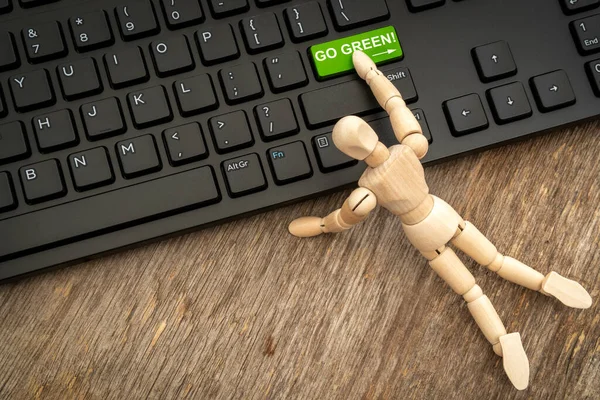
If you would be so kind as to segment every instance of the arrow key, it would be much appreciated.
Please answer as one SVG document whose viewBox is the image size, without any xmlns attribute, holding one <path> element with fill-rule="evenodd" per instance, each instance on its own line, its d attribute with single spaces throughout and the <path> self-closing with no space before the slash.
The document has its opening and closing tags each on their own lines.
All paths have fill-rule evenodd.
<svg viewBox="0 0 600 400">
<path fill-rule="evenodd" d="M 489 82 L 517 74 L 517 68 L 508 43 L 504 41 L 498 41 L 492 43 L 477 47 L 472 50 L 472 55 L 481 80 L 483 82 Z"/>
<path fill-rule="evenodd" d="M 208 153 L 201 127 L 197 122 L 192 123 L 180 126 L 163 131 L 163 140 L 166 146 L 171 166 L 181 166 L 196 161 L 204 159 L 208 156 Z"/>
<path fill-rule="evenodd" d="M 547 112 L 569 106 L 576 102 L 576 98 L 574 93 L 568 76 L 564 70 L 559 70 L 534 77 L 530 81 L 539 109 L 543 112 Z"/>
<path fill-rule="evenodd" d="M 452 131 L 453 136 L 460 136 L 486 129 L 489 125 L 480 97 L 475 93 L 464 96 L 443 102 L 443 108 Z"/>
<path fill-rule="evenodd" d="M 498 124 L 502 124 L 530 117 L 532 114 L 532 110 L 522 82 L 515 82 L 510 84 L 497 87 L 488 90 L 486 94 L 491 107 L 494 118 Z"/>
</svg>

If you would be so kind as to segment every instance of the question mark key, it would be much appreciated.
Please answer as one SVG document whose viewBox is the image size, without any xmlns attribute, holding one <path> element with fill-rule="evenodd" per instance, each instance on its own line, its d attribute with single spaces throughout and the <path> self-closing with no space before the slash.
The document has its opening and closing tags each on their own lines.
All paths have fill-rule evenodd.
<svg viewBox="0 0 600 400">
<path fill-rule="evenodd" d="M 292 104 L 289 99 L 282 99 L 277 101 L 264 104 L 255 107 L 254 112 L 260 131 L 261 135 L 265 141 L 269 141 L 297 134 L 299 131 L 299 127 L 296 116 L 294 112 Z"/>
</svg>

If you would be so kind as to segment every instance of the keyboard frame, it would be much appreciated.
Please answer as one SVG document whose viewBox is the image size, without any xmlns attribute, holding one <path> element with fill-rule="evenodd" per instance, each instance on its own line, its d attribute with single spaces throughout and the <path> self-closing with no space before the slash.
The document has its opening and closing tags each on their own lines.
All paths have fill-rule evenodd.
<svg viewBox="0 0 600 400">
<path fill-rule="evenodd" d="M 168 30 L 159 2 L 153 0 L 161 34 L 186 34 L 197 66 L 195 70 L 163 79 L 157 77 L 148 47 L 160 34 L 129 42 L 120 40 L 114 7 L 123 3 L 118 0 L 63 0 L 56 3 L 25 10 L 17 6 L 12 13 L 0 16 L 0 25 L 14 34 L 22 64 L 21 68 L 0 73 L 0 81 L 9 115 L 0 120 L 0 124 L 20 120 L 25 123 L 33 153 L 29 159 L 0 166 L 0 171 L 9 171 L 16 186 L 19 208 L 0 215 L 1 220 L 43 209 L 207 165 L 213 165 L 222 200 L 217 204 L 158 219 L 86 239 L 42 250 L 0 262 L 0 280 L 15 278 L 52 267 L 73 264 L 98 256 L 222 223 L 348 187 L 357 181 L 366 166 L 362 162 L 349 168 L 327 173 L 320 172 L 312 142 L 313 137 L 330 132 L 332 127 L 311 130 L 306 127 L 298 99 L 302 93 L 354 79 L 353 74 L 318 82 L 306 50 L 312 45 L 391 25 L 395 26 L 405 54 L 404 60 L 392 64 L 409 68 L 419 97 L 409 108 L 423 110 L 434 139 L 429 153 L 423 161 L 429 164 L 596 118 L 600 115 L 600 99 L 594 94 L 583 65 L 600 58 L 600 54 L 585 56 L 579 54 L 569 28 L 570 21 L 600 13 L 600 8 L 567 17 L 557 0 L 517 0 L 465 2 L 447 1 L 444 6 L 412 14 L 403 0 L 387 1 L 391 16 L 389 20 L 342 32 L 336 31 L 325 0 L 319 0 L 329 29 L 327 36 L 297 44 L 292 42 L 283 15 L 284 8 L 304 1 L 297 0 L 261 9 L 251 0 L 249 12 L 217 20 L 213 18 L 206 0 L 200 0 L 206 19 L 202 24 L 174 31 Z M 67 196 L 33 206 L 26 206 L 17 173 L 21 166 L 51 159 L 60 159 L 68 192 Z M 66 161 L 69 154 L 99 146 L 108 147 L 116 177 L 115 184 L 83 193 L 75 192 Z M 20 115 L 15 112 L 7 82 L 8 76 L 40 68 L 48 68 L 57 97 L 56 105 Z M 114 148 L 118 141 L 147 133 L 155 134 L 163 167 L 161 172 L 126 181 L 121 175 Z M 81 142 L 78 146 L 48 154 L 37 152 L 31 121 L 32 117 L 65 108 L 72 109 Z M 25 16 L 30 24 L 59 20 L 63 28 L 69 55 L 61 59 L 32 65 L 27 63 L 20 34 Z M 86 139 L 79 111 L 80 105 L 109 97 L 119 97 L 128 129 L 126 134 L 91 142 Z M 95 57 L 105 90 L 100 94 L 71 102 L 63 100 L 56 74 L 56 65 L 85 57 Z M 172 122 L 141 130 L 135 130 L 125 101 L 127 93 L 161 84 L 166 88 L 175 117 Z M 170 167 L 161 136 L 163 130 L 195 121 L 202 126 L 209 152 L 207 159 L 180 167 Z M 250 153 L 259 153 L 268 185 L 268 190 L 238 198 L 229 198 L 220 165 L 222 161 Z M 106 10 L 117 42 L 113 46 L 81 54 L 76 52 L 67 24 L 69 17 L 95 9 Z M 119 90 L 110 87 L 102 59 L 105 53 L 134 45 L 141 47 L 151 76 L 148 82 Z M 215 151 L 207 121 L 212 117 L 238 110 L 246 110 L 256 142 L 253 147 L 221 155 Z M 304 141 L 314 173 L 312 178 L 282 186 L 275 185 L 266 155 L 268 149 L 299 140 Z M 174 81 L 209 72 L 215 85 L 220 108 L 188 119 L 180 116 L 172 86 Z M 233 106 L 226 105 L 218 77 L 219 69 L 250 61 L 255 62 L 265 91 L 265 97 Z M 233 26 L 241 55 L 238 59 L 207 67 L 202 64 L 193 34 L 203 26 L 227 22 Z M 261 139 L 253 111 L 254 106 L 284 98 L 291 99 L 301 130 L 299 134 L 267 143 Z M 459 137 L 451 135 L 442 107 L 443 101 L 476 92 L 481 97 L 490 125 L 486 130 Z M 503 125 L 495 124 L 485 93 L 488 89 L 516 81 L 523 82 L 533 110 L 533 117 Z M 548 113 L 541 113 L 536 105 L 529 82 L 529 78 L 559 69 L 567 72 L 577 98 L 576 105 Z M 239 21 L 245 17 L 267 12 L 276 12 L 286 45 L 282 48 L 254 55 L 247 54 L 239 27 Z M 471 55 L 471 49 L 498 40 L 508 41 L 518 68 L 517 75 L 490 83 L 481 83 Z M 294 50 L 301 54 L 309 80 L 308 86 L 277 94 L 271 92 L 262 62 L 264 58 Z M 365 117 L 369 122 L 386 116 L 383 111 Z M 109 209 L 90 212 L 90 218 L 100 218 Z M 392 132 L 379 132 L 384 140 L 392 141 Z M 440 60 L 447 60 L 447 64 L 440 66 Z M 0 237 L 10 232 L 0 232 Z"/>
</svg>

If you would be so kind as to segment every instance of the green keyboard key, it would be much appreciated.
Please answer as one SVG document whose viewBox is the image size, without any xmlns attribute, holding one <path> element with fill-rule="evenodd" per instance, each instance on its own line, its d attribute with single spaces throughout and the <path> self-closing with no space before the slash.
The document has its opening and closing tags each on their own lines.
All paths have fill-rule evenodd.
<svg viewBox="0 0 600 400">
<path fill-rule="evenodd" d="M 343 74 L 354 69 L 352 61 L 352 55 L 356 50 L 360 50 L 364 52 L 368 55 L 378 64 L 395 60 L 401 60 L 404 55 L 395 30 L 394 26 L 390 26 L 378 29 L 336 40 L 321 44 L 312 46 L 310 51 L 318 78 L 322 80 Z"/>
</svg>

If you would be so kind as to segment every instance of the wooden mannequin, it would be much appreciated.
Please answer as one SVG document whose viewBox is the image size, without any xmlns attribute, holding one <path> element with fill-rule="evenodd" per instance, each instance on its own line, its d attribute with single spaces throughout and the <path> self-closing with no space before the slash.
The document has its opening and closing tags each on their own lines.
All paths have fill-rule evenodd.
<svg viewBox="0 0 600 400">
<path fill-rule="evenodd" d="M 363 220 L 379 204 L 400 218 L 406 236 L 428 261 L 432 269 L 458 294 L 464 298 L 475 321 L 497 354 L 502 357 L 506 374 L 516 388 L 523 391 L 529 384 L 529 364 L 519 333 L 508 333 L 488 297 L 484 295 L 474 278 L 447 243 L 452 244 L 481 264 L 509 281 L 556 298 L 567 306 L 578 308 L 590 308 L 592 298 L 582 286 L 553 272 L 545 276 L 515 259 L 500 254 L 492 243 L 472 224 L 463 220 L 453 208 L 441 199 L 430 195 L 420 160 L 427 153 L 428 143 L 421 130 L 420 125 L 406 105 L 399 92 L 367 55 L 357 50 L 353 56 L 354 65 L 360 77 L 367 82 L 379 103 L 389 114 L 396 138 L 401 144 L 387 148 L 378 140 L 378 136 L 366 122 L 355 116 L 345 117 L 336 124 L 333 131 L 334 144 L 343 152 L 354 159 L 365 161 L 369 167 L 359 180 L 359 186 L 344 203 L 342 207 L 324 218 L 306 217 L 293 221 L 288 230 L 297 237 L 307 237 L 344 231 Z"/>
</svg>

